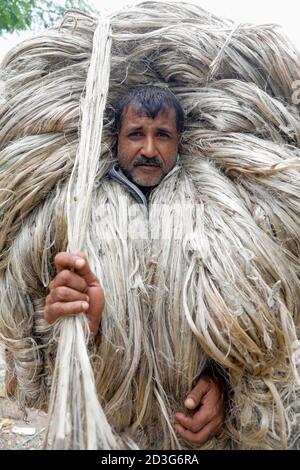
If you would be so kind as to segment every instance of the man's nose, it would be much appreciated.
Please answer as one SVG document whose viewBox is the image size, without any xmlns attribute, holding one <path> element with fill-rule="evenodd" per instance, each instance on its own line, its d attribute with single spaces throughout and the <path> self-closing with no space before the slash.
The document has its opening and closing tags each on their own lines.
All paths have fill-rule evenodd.
<svg viewBox="0 0 300 470">
<path fill-rule="evenodd" d="M 149 137 L 144 139 L 142 150 L 141 148 L 141 153 L 144 157 L 148 158 L 152 158 L 156 156 L 156 150 L 155 141 L 153 137 Z"/>
</svg>

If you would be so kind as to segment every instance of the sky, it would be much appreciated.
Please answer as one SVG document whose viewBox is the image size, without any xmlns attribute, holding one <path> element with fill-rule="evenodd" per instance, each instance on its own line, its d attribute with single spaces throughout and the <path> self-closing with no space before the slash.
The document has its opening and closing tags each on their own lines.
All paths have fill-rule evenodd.
<svg viewBox="0 0 300 470">
<path fill-rule="evenodd" d="M 300 4 L 299 0 L 273 0 L 251 0 L 246 2 L 241 0 L 187 0 L 191 3 L 194 3 L 211 12 L 217 15 L 229 18 L 238 23 L 242 22 L 258 24 L 269 23 L 275 23 L 281 25 L 286 33 L 300 50 L 300 27 L 299 23 L 300 13 Z M 90 3 L 96 6 L 99 10 L 109 12 L 117 10 L 127 5 L 140 3 L 140 0 L 89 0 Z M 23 33 L 10 35 L 7 39 L 0 38 L 0 60 L 11 47 L 19 42 L 23 39 L 32 35 L 30 31 Z M 59 4 L 64 0 L 54 0 Z"/>
</svg>

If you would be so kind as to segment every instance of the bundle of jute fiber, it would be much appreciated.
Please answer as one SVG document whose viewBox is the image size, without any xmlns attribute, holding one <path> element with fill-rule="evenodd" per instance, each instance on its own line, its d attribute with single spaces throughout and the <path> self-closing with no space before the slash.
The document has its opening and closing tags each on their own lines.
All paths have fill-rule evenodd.
<svg viewBox="0 0 300 470">
<path fill-rule="evenodd" d="M 117 13 L 106 21 L 72 10 L 66 13 L 61 25 L 15 47 L 4 59 L 0 78 L 5 81 L 5 99 L 0 112 L 0 282 L 1 304 L 0 330 L 7 352 L 7 390 L 22 406 L 49 407 L 50 420 L 46 444 L 48 448 L 192 448 L 174 433 L 174 414 L 183 407 L 183 399 L 205 367 L 217 367 L 227 380 L 228 390 L 226 420 L 221 432 L 202 448 L 278 449 L 295 447 L 299 434 L 300 403 L 298 323 L 300 298 L 299 267 L 300 178 L 300 114 L 293 102 L 293 84 L 300 76 L 299 55 L 276 26 L 234 25 L 190 4 L 147 2 Z M 148 207 L 137 205 L 125 189 L 105 176 L 116 160 L 116 138 L 113 121 L 115 103 L 131 87 L 140 84 L 166 86 L 179 98 L 186 112 L 186 127 L 180 147 L 180 163 L 150 195 Z M 65 319 L 52 327 L 42 318 L 48 283 L 55 276 L 54 255 L 66 249 L 83 249 L 103 287 L 106 301 L 100 329 L 92 351 L 85 346 L 86 326 L 84 320 Z M 87 359 L 89 353 L 95 379 Z"/>
</svg>

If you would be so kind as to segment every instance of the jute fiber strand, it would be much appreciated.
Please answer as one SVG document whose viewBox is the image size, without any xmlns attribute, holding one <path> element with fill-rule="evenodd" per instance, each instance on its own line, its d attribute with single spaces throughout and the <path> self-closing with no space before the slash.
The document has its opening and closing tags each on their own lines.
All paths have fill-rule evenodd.
<svg viewBox="0 0 300 470">
<path fill-rule="evenodd" d="M 0 73 L 6 87 L 0 113 L 0 280 L 1 302 L 0 332 L 7 351 L 7 392 L 22 405 L 50 410 L 47 448 L 147 448 L 180 449 L 194 448 L 174 434 L 174 413 L 183 409 L 183 400 L 205 367 L 217 368 L 227 381 L 228 391 L 226 421 L 221 432 L 202 447 L 210 449 L 275 449 L 296 447 L 299 436 L 300 402 L 298 327 L 299 323 L 300 121 L 299 108 L 294 102 L 294 84 L 300 77 L 299 54 L 277 26 L 234 25 L 231 21 L 218 18 L 195 6 L 181 3 L 147 2 L 112 15 L 109 24 L 75 10 L 68 11 L 60 25 L 14 47 L 4 59 Z M 167 86 L 180 100 L 186 113 L 186 128 L 180 143 L 180 163 L 151 194 L 148 207 L 137 205 L 128 191 L 105 176 L 116 160 L 116 137 L 113 124 L 115 102 L 132 86 L 141 84 Z M 48 283 L 55 276 L 54 255 L 67 248 L 71 251 L 83 249 L 103 287 L 106 301 L 100 329 L 93 348 L 86 346 L 87 329 L 82 317 L 49 326 L 42 316 Z M 95 400 L 94 379 L 99 402 Z M 93 379 L 87 355 L 94 371 Z"/>
<path fill-rule="evenodd" d="M 49 412 L 49 423 L 46 438 L 46 444 L 48 448 L 61 449 L 96 449 L 99 445 L 104 449 L 117 448 L 117 444 L 97 397 L 92 368 L 87 353 L 85 336 L 89 334 L 86 315 L 79 317 L 71 317 L 61 322 L 57 354 L 51 392 Z M 110 65 L 110 50 L 111 42 L 109 21 L 101 20 L 96 28 L 93 41 L 93 48 L 87 77 L 85 97 L 82 107 L 82 117 L 79 144 L 68 188 L 66 213 L 68 230 L 68 250 L 72 253 L 82 249 L 87 228 L 91 203 L 91 198 L 100 154 L 104 111 L 108 89 Z"/>
</svg>

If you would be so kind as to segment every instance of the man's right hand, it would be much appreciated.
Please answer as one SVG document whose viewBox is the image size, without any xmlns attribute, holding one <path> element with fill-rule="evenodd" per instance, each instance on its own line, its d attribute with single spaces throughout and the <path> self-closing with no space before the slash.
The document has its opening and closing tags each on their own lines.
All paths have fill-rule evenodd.
<svg viewBox="0 0 300 470">
<path fill-rule="evenodd" d="M 45 319 L 50 323 L 55 322 L 60 317 L 79 314 L 86 313 L 88 318 L 91 333 L 95 337 L 98 331 L 101 318 L 105 302 L 103 290 L 97 278 L 91 271 L 85 253 L 80 253 L 72 254 L 65 252 L 60 252 L 55 257 L 55 264 L 57 271 L 57 276 L 49 283 L 49 293 L 46 298 L 44 314 Z"/>
</svg>

